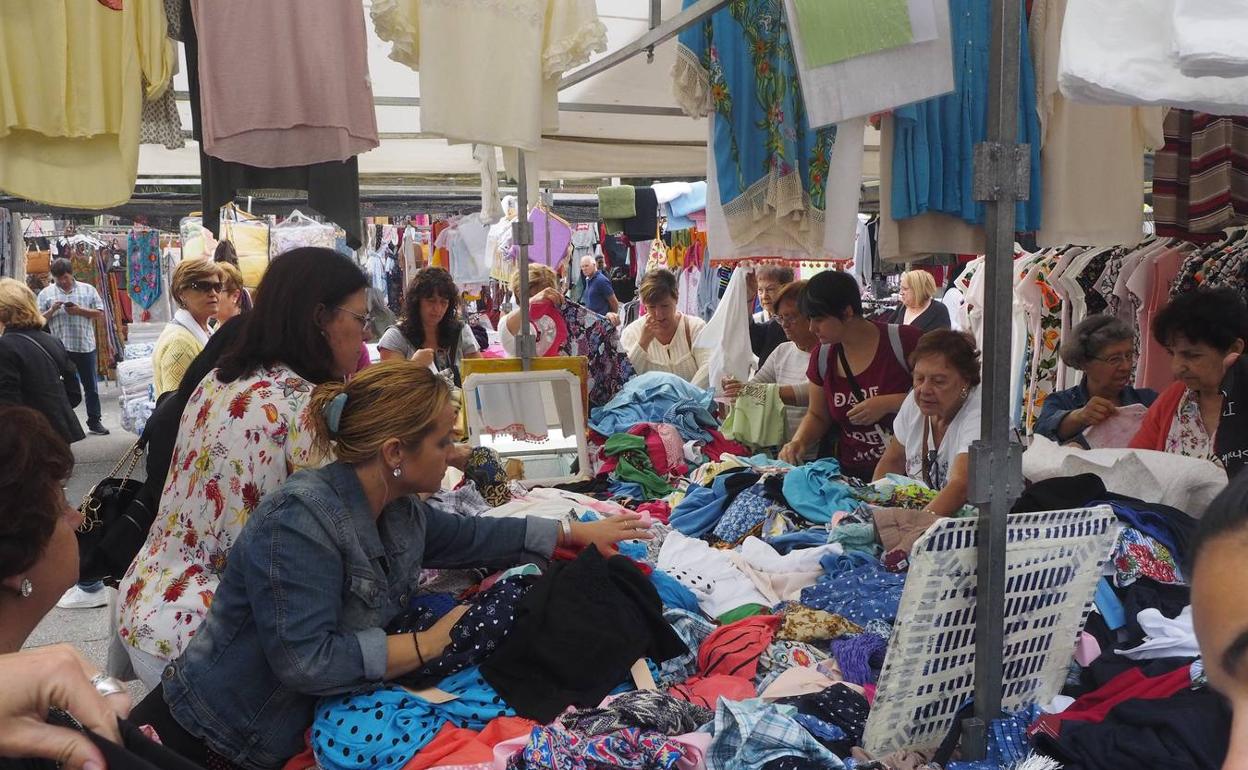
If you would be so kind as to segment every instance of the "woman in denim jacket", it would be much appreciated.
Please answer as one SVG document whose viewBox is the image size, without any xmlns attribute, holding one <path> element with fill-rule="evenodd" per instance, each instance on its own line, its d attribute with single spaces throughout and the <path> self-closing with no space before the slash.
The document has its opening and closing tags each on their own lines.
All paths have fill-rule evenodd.
<svg viewBox="0 0 1248 770">
<path fill-rule="evenodd" d="M 370 367 L 346 384 L 331 382 L 316 387 L 309 413 L 319 447 L 333 450 L 338 461 L 326 467 L 296 473 L 257 507 L 235 544 L 207 619 L 182 655 L 165 670 L 162 682 L 135 711 L 134 721 L 153 725 L 166 745 L 207 767 L 277 768 L 302 749 L 318 698 L 347 693 L 407 674 L 440 655 L 450 642 L 450 630 L 467 607 L 457 607 L 429 630 L 412 634 L 387 634 L 383 629 L 410 604 L 424 568 L 505 567 L 535 559 L 548 559 L 557 545 L 595 545 L 607 552 L 620 540 L 650 538 L 638 514 L 625 514 L 589 524 L 536 518 L 465 517 L 437 511 L 415 495 L 438 491 L 446 469 L 457 412 L 450 388 L 427 368 L 409 361 L 389 361 Z"/>
</svg>

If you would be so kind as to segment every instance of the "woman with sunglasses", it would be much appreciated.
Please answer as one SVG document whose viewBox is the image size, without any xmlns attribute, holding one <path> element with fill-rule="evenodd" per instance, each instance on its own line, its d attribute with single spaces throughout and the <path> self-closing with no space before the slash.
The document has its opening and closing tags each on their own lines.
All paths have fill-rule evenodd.
<svg viewBox="0 0 1248 770">
<path fill-rule="evenodd" d="M 174 271 L 171 282 L 171 294 L 177 306 L 172 320 L 166 324 L 158 339 L 152 356 L 154 392 L 157 398 L 166 393 L 177 389 L 192 361 L 204 348 L 211 332 L 209 322 L 217 313 L 223 285 L 221 272 L 216 264 L 206 259 L 189 259 L 181 261 Z"/>
<path fill-rule="evenodd" d="M 258 289 L 253 310 L 230 324 L 241 324 L 233 342 L 226 347 L 215 370 L 203 378 L 186 403 L 155 521 L 141 550 L 119 585 L 118 629 L 138 675 L 150 687 L 157 683 L 166 664 L 181 653 L 207 614 L 234 541 L 261 499 L 299 468 L 319 466 L 330 460 L 314 449 L 306 414 L 314 385 L 344 379 L 356 371 L 361 343 L 367 339 L 367 277 L 349 258 L 327 248 L 299 248 L 273 259 Z"/>
<path fill-rule="evenodd" d="M 1136 362 L 1134 332 L 1127 324 L 1113 316 L 1100 315 L 1090 317 L 1078 325 L 1062 344 L 1060 353 L 1065 364 L 1084 373 L 1084 377 L 1078 386 L 1050 394 L 1044 404 L 1034 432 L 1058 443 L 1072 442 L 1087 449 L 1088 445 L 1083 436 L 1084 431 L 1114 416 L 1120 407 L 1137 404 L 1148 407 L 1157 399 L 1157 393 L 1149 389 L 1137 389 L 1131 386 Z"/>
</svg>

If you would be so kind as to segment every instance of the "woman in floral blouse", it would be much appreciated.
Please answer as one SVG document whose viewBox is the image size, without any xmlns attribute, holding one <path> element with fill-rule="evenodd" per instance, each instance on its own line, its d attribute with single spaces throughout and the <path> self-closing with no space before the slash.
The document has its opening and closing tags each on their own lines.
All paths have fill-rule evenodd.
<svg viewBox="0 0 1248 770">
<path fill-rule="evenodd" d="M 278 257 L 270 265 L 236 341 L 224 353 L 218 368 L 194 392 L 182 414 L 177 441 L 156 518 L 144 545 L 119 586 L 118 630 L 140 678 L 150 687 L 159 682 L 164 665 L 181 654 L 207 614 L 233 542 L 261 499 L 279 486 L 297 468 L 323 465 L 329 459 L 314 450 L 305 415 L 313 385 L 343 378 L 355 371 L 362 341 L 367 339 L 366 277 L 350 259 L 324 248 L 297 248 Z"/>
</svg>

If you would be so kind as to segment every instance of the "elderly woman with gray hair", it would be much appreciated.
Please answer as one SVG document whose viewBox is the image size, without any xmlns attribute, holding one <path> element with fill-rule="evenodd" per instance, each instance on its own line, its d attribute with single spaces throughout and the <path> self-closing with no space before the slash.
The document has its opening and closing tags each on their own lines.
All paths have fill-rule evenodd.
<svg viewBox="0 0 1248 770">
<path fill-rule="evenodd" d="M 1034 432 L 1060 443 L 1073 442 L 1087 446 L 1081 435 L 1088 428 L 1101 423 L 1115 414 L 1119 407 L 1135 404 L 1151 405 L 1158 395 L 1151 389 L 1137 389 L 1131 386 L 1136 358 L 1134 332 L 1127 324 L 1112 316 L 1099 315 L 1090 317 L 1078 325 L 1061 346 L 1061 358 L 1068 366 L 1085 372 L 1079 386 L 1053 393 L 1046 399 Z"/>
</svg>

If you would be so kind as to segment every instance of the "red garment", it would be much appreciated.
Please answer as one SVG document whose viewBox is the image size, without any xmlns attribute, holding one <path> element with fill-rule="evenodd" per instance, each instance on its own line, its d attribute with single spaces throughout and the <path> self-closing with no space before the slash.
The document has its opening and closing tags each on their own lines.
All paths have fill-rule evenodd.
<svg viewBox="0 0 1248 770">
<path fill-rule="evenodd" d="M 1181 382 L 1175 382 L 1162 393 L 1147 411 L 1140 429 L 1130 443 L 1128 448 L 1165 451 L 1166 441 L 1172 424 L 1177 415 L 1178 406 L 1188 387 Z"/>
<path fill-rule="evenodd" d="M 712 441 L 703 446 L 702 451 L 708 458 L 714 461 L 719 461 L 723 454 L 731 454 L 742 457 L 748 457 L 752 454 L 746 447 L 739 443 L 725 438 L 721 432 L 715 429 L 708 430 L 712 437 Z"/>
<path fill-rule="evenodd" d="M 1168 698 L 1191 685 L 1190 666 L 1184 666 L 1166 674 L 1150 678 L 1145 676 L 1140 669 L 1131 669 L 1115 677 L 1100 688 L 1079 698 L 1064 713 L 1041 716 L 1027 731 L 1030 736 L 1042 731 L 1054 739 L 1059 738 L 1062 722 L 1067 721 L 1101 723 L 1111 709 L 1127 700 Z"/>
<path fill-rule="evenodd" d="M 665 524 L 669 523 L 671 512 L 671 506 L 666 502 L 661 500 L 644 503 L 636 506 L 636 511 L 646 513 L 655 521 Z"/>
<path fill-rule="evenodd" d="M 669 690 L 670 695 L 713 709 L 718 697 L 740 700 L 752 698 L 756 693 L 753 680 L 757 673 L 759 657 L 771 643 L 782 619 L 780 615 L 756 615 L 718 628 L 703 641 L 698 650 L 698 674 Z"/>
<path fill-rule="evenodd" d="M 643 437 L 646 443 L 646 449 L 657 474 L 661 476 L 676 475 L 683 476 L 688 474 L 688 466 L 684 463 L 682 449 L 665 442 L 661 430 L 653 423 L 640 423 L 631 427 L 626 433 Z M 605 455 L 598 475 L 607 475 L 614 472 L 618 464 L 618 455 Z"/>
<path fill-rule="evenodd" d="M 451 723 L 445 723 L 434 739 L 404 766 L 402 770 L 425 770 L 436 766 L 481 764 L 493 761 L 493 747 L 504 741 L 528 734 L 538 723 L 519 717 L 498 717 L 487 724 L 480 733 L 471 729 L 456 727 Z"/>
<path fill-rule="evenodd" d="M 877 424 L 861 426 L 849 422 L 848 411 L 858 402 L 846 377 L 836 374 L 840 369 L 837 350 L 833 348 L 828 358 L 826 381 L 820 374 L 820 352 L 822 345 L 812 351 L 807 373 L 809 381 L 823 388 L 829 418 L 840 427 L 837 458 L 845 475 L 861 478 L 872 478 L 876 466 L 885 449 L 885 436 L 879 429 L 892 433 L 893 415 L 889 415 Z M 912 377 L 906 366 L 899 360 L 890 341 L 887 324 L 872 321 L 879 333 L 875 356 L 865 371 L 854 375 L 854 380 L 866 398 L 908 393 L 912 386 Z M 911 326 L 899 326 L 903 358 L 908 360 L 923 333 L 921 329 Z"/>
</svg>

